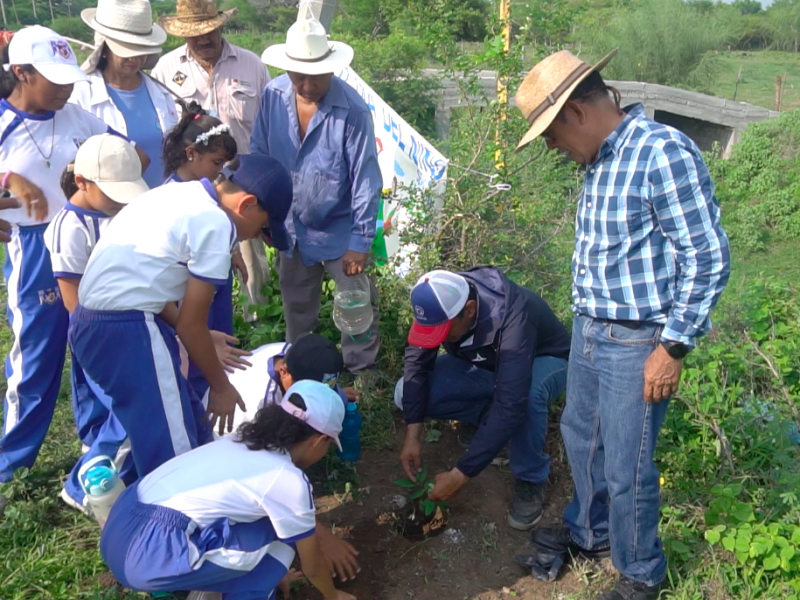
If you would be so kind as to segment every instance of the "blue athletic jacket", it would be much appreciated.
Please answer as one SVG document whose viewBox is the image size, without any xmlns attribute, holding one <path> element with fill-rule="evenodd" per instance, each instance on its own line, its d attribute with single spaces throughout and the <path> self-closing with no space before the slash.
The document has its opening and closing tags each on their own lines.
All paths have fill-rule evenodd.
<svg viewBox="0 0 800 600">
<path fill-rule="evenodd" d="M 532 368 L 535 356 L 550 356 L 569 359 L 570 337 L 565 328 L 544 300 L 537 294 L 512 282 L 496 268 L 486 266 L 459 273 L 476 289 L 478 298 L 478 316 L 476 327 L 460 342 L 443 344 L 445 351 L 449 354 L 495 373 L 494 395 L 491 407 L 474 438 L 467 453 L 459 460 L 458 467 L 467 477 L 474 477 L 482 471 L 505 445 L 524 418 L 532 377 Z M 424 422 L 429 395 L 429 376 L 434 366 L 438 350 L 409 346 L 405 353 L 403 399 L 404 419 L 409 424 Z"/>
</svg>

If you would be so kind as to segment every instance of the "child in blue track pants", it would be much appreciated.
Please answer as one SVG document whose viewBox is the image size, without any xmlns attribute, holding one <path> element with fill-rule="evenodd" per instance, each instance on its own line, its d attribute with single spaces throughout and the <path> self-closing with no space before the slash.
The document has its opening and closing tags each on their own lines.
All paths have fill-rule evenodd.
<svg viewBox="0 0 800 600">
<path fill-rule="evenodd" d="M 50 224 L 45 233 L 45 241 L 64 305 L 72 314 L 78 303 L 78 287 L 93 249 L 113 217 L 128 203 L 149 189 L 142 177 L 142 165 L 133 147 L 123 139 L 109 134 L 90 137 L 78 150 L 74 163 L 66 169 L 62 179 L 62 191 L 70 199 Z M 136 475 L 126 434 L 121 424 L 111 411 L 111 403 L 96 383 L 86 376 L 78 361 L 73 354 L 72 369 L 72 396 L 77 428 L 82 443 L 89 447 L 73 468 L 60 497 L 69 505 L 83 511 L 85 504 L 85 494 L 79 482 L 78 473 L 85 462 L 101 455 L 112 457 L 125 484 L 135 481 Z"/>
<path fill-rule="evenodd" d="M 167 135 L 164 141 L 164 152 L 165 184 L 173 182 L 198 181 L 205 178 L 212 182 L 219 177 L 225 164 L 236 157 L 237 147 L 228 125 L 209 115 L 196 103 L 192 102 L 183 113 L 179 122 Z M 209 311 L 208 328 L 215 333 L 215 343 L 221 347 L 227 342 L 236 343 L 233 337 L 233 269 L 240 270 L 246 283 L 247 272 L 237 244 L 233 251 L 231 270 L 225 283 L 216 287 L 214 298 Z M 190 360 L 187 380 L 198 397 L 202 398 L 210 386 L 196 364 Z M 232 347 L 229 351 L 234 357 L 250 354 Z"/>
<path fill-rule="evenodd" d="M 231 249 L 236 240 L 256 237 L 269 225 L 285 237 L 284 222 L 292 200 L 290 174 L 273 159 L 260 155 L 248 155 L 232 180 L 213 183 L 207 180 L 163 185 L 140 196 L 111 221 L 92 254 L 79 287 L 79 304 L 70 322 L 69 341 L 83 369 L 111 400 L 112 410 L 127 432 L 138 475 L 144 476 L 171 459 L 212 439 L 202 405 L 181 374 L 177 335 L 210 384 L 208 412 L 213 426 L 218 420 L 220 431 L 231 430 L 235 408 L 244 404 L 235 388 L 229 383 L 215 349 L 207 323 L 215 286 L 225 282 L 230 269 Z"/>
<path fill-rule="evenodd" d="M 259 411 L 252 422 L 242 425 L 236 436 L 223 438 L 167 462 L 133 486 L 125 490 L 112 509 L 101 538 L 101 554 L 115 577 L 126 587 L 144 591 L 192 590 L 222 593 L 223 600 L 271 600 L 298 552 L 304 576 L 321 592 L 325 600 L 356 600 L 353 596 L 334 587 L 327 561 L 318 547 L 313 491 L 303 471 L 324 457 L 341 432 L 345 409 L 339 395 L 324 383 L 303 380 L 290 387 L 280 404 L 269 404 Z"/>
<path fill-rule="evenodd" d="M 33 466 L 50 424 L 59 390 L 66 349 L 68 313 L 62 302 L 44 239 L 45 229 L 67 202 L 59 184 L 61 173 L 74 158 L 79 147 L 88 137 L 111 131 L 106 124 L 82 109 L 66 103 L 75 82 L 86 79 L 67 41 L 50 29 L 36 26 L 19 30 L 5 49 L 3 62 L 8 70 L 0 70 L 0 186 L 23 203 L 24 207 L 15 211 L 4 211 L 3 218 L 13 224 L 11 240 L 6 247 L 5 277 L 8 295 L 7 313 L 14 340 L 6 360 L 7 390 L 4 405 L 4 421 L 0 447 L 0 486 L 11 479 L 18 468 Z M 0 494 L 0 510 L 7 503 Z"/>
</svg>

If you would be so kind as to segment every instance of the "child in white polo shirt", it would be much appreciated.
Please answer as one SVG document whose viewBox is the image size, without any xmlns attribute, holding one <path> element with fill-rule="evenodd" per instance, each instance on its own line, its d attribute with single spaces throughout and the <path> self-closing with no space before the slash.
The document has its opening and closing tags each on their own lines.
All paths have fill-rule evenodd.
<svg viewBox="0 0 800 600">
<path fill-rule="evenodd" d="M 103 134 L 88 139 L 77 152 L 74 163 L 67 168 L 62 176 L 62 189 L 69 200 L 47 227 L 44 237 L 64 305 L 69 312 L 73 313 L 78 303 L 78 286 L 93 250 L 111 220 L 125 205 L 149 189 L 142 177 L 142 165 L 136 152 L 128 142 L 118 136 Z M 101 455 L 113 457 L 127 485 L 137 479 L 124 428 L 110 411 L 110 400 L 102 394 L 97 385 L 86 376 L 74 354 L 71 369 L 73 410 L 79 437 L 88 450 L 73 468 L 60 497 L 71 506 L 84 511 L 85 495 L 78 478 L 79 470 L 86 461 Z"/>
<path fill-rule="evenodd" d="M 293 384 L 280 404 L 271 404 L 260 410 L 253 421 L 242 426 L 236 437 L 221 439 L 171 460 L 122 493 L 112 510 L 101 537 L 101 552 L 112 573 L 125 587 L 145 591 L 195 590 L 222 593 L 225 600 L 274 599 L 276 590 L 298 552 L 303 572 L 326 600 L 355 600 L 353 596 L 334 588 L 328 564 L 318 545 L 312 486 L 302 471 L 325 457 L 332 442 L 337 445 L 346 408 L 335 391 L 323 383 L 306 380 Z"/>
<path fill-rule="evenodd" d="M 262 155 L 246 155 L 233 180 L 213 183 L 207 180 L 165 185 L 143 194 L 112 221 L 91 256 L 79 288 L 79 304 L 70 323 L 69 342 L 86 373 L 111 398 L 113 411 L 127 432 L 139 477 L 147 474 L 166 461 L 212 439 L 202 405 L 181 374 L 176 333 L 211 386 L 208 409 L 212 426 L 219 420 L 219 429 L 231 431 L 236 406 L 243 407 L 241 398 L 227 378 L 216 353 L 207 323 L 215 286 L 226 281 L 230 268 L 232 247 L 236 240 L 258 237 L 266 228 L 287 247 L 284 223 L 293 196 L 290 174 L 275 160 Z"/>
</svg>

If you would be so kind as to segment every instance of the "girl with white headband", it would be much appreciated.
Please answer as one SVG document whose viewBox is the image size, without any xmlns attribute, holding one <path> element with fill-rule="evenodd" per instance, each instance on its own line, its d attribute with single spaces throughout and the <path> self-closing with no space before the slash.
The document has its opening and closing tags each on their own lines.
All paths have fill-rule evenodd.
<svg viewBox="0 0 800 600">
<path fill-rule="evenodd" d="M 4 405 L 5 417 L 0 446 L 0 487 L 12 478 L 16 469 L 33 465 L 50 424 L 58 395 L 66 348 L 68 314 L 63 304 L 44 239 L 45 228 L 68 202 L 59 184 L 63 170 L 74 159 L 81 144 L 91 136 L 114 131 L 105 123 L 77 106 L 67 103 L 75 83 L 87 78 L 78 67 L 75 54 L 65 39 L 51 30 L 38 25 L 17 31 L 4 51 L 3 68 L 0 72 L 0 187 L 24 203 L 24 208 L 2 216 L 13 224 L 11 240 L 6 247 L 5 276 L 8 294 L 7 312 L 14 339 L 6 361 L 7 392 Z M 138 152 L 143 164 L 149 163 L 146 154 Z M 6 501 L 0 493 L 0 510 Z"/>
<path fill-rule="evenodd" d="M 166 179 L 164 183 L 207 180 L 214 181 L 219 177 L 225 164 L 236 156 L 237 144 L 230 132 L 230 127 L 214 117 L 209 115 L 196 103 L 192 102 L 185 109 L 179 122 L 167 135 L 164 144 L 163 155 Z M 233 337 L 233 278 L 231 272 L 225 285 L 217 286 L 214 300 L 210 309 L 208 325 L 218 349 L 227 348 L 229 355 L 223 362 L 227 370 L 250 366 L 239 357 L 251 354 L 226 345 L 237 341 Z M 188 357 L 182 349 L 182 364 L 189 367 L 182 369 L 195 393 L 201 400 L 210 386 L 196 366 L 188 361 Z M 232 270 L 239 270 L 246 284 L 247 271 L 237 246 L 232 257 Z"/>
</svg>

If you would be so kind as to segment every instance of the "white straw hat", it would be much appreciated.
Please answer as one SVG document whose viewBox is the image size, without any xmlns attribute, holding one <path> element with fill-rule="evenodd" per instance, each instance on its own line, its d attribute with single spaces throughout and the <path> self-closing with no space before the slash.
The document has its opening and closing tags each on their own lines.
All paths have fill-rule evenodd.
<svg viewBox="0 0 800 600">
<path fill-rule="evenodd" d="M 99 0 L 96 8 L 84 9 L 81 13 L 81 17 L 88 26 L 108 39 L 141 46 L 160 46 L 167 40 L 167 33 L 158 25 L 153 23 L 152 16 L 152 8 L 148 0 Z"/>
<path fill-rule="evenodd" d="M 616 48 L 596 64 L 592 66 L 565 50 L 554 53 L 535 65 L 526 76 L 516 92 L 515 99 L 517 106 L 531 125 L 516 148 L 519 150 L 541 135 L 551 124 L 578 85 L 593 72 L 602 70 L 617 53 Z"/>
<path fill-rule="evenodd" d="M 352 61 L 354 54 L 353 49 L 348 45 L 341 42 L 330 41 L 323 25 L 317 20 L 312 17 L 299 19 L 288 30 L 285 44 L 277 44 L 266 49 L 262 54 L 261 61 L 266 64 L 287 71 L 311 75 L 317 75 L 331 73 L 348 66 Z"/>
<path fill-rule="evenodd" d="M 74 163 L 74 173 L 96 184 L 105 195 L 119 204 L 127 204 L 150 189 L 142 177 L 142 164 L 133 146 L 123 138 L 108 133 L 89 137 L 78 149 Z"/>
<path fill-rule="evenodd" d="M 3 66 L 6 71 L 10 70 L 11 65 L 32 65 L 45 79 L 57 85 L 68 85 L 87 80 L 86 75 L 78 68 L 76 56 L 66 40 L 51 29 L 36 25 L 37 26 L 26 27 L 15 33 L 8 45 L 9 63 Z"/>
</svg>

